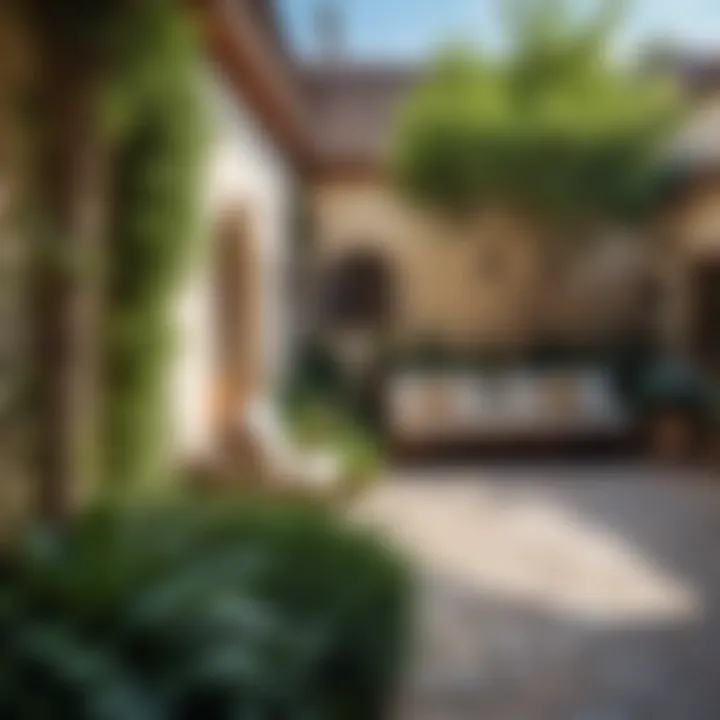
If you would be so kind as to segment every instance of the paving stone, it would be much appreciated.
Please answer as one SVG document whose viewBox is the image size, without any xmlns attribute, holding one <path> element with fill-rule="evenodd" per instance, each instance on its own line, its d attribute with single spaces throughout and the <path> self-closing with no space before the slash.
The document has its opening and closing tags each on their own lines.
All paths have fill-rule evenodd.
<svg viewBox="0 0 720 720">
<path fill-rule="evenodd" d="M 409 720 L 718 720 L 720 716 L 720 565 L 715 554 L 720 545 L 720 488 L 693 474 L 626 466 L 586 468 L 506 467 L 398 473 L 368 497 L 357 516 L 386 528 L 409 553 L 423 573 L 419 634 L 406 706 L 397 717 Z"/>
</svg>

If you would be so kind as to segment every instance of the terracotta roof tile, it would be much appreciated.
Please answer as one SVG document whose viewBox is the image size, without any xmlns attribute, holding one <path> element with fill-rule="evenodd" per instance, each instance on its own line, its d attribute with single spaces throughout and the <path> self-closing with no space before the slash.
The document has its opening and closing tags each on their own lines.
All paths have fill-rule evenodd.
<svg viewBox="0 0 720 720">
<path fill-rule="evenodd" d="M 304 73 L 307 96 L 314 125 L 313 142 L 316 161 L 321 165 L 340 163 L 376 164 L 382 161 L 392 134 L 392 128 L 397 111 L 407 93 L 419 77 L 418 68 L 410 66 L 345 64 L 330 66 L 319 66 L 307 68 Z"/>
</svg>

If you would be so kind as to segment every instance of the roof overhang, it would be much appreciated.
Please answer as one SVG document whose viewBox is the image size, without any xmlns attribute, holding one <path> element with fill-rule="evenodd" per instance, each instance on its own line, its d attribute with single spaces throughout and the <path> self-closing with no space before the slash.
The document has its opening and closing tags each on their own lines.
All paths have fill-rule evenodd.
<svg viewBox="0 0 720 720">
<path fill-rule="evenodd" d="M 310 149 L 309 119 L 300 84 L 294 76 L 291 62 L 278 46 L 249 4 L 240 0 L 191 0 L 192 7 L 197 16 L 210 57 L 222 70 L 238 94 L 250 104 L 264 125 L 283 151 L 287 153 L 295 164 L 302 168 L 306 166 Z"/>
</svg>

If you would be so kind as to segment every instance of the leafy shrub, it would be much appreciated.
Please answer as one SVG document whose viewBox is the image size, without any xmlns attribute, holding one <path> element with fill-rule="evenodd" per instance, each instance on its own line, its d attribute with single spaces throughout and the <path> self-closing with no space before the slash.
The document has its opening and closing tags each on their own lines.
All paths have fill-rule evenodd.
<svg viewBox="0 0 720 720">
<path fill-rule="evenodd" d="M 383 377 L 387 369 L 378 362 L 364 382 L 350 378 L 329 347 L 317 340 L 307 343 L 298 356 L 286 395 L 286 408 L 291 432 L 299 443 L 310 450 L 317 449 L 330 450 L 339 455 L 343 470 L 342 491 L 351 493 L 366 486 L 380 473 L 384 455 L 381 439 L 382 418 L 377 408 L 377 396 L 382 394 Z"/>
<path fill-rule="evenodd" d="M 0 598 L 0 717 L 27 720 L 179 720 L 233 718 L 364 720 L 385 716 L 404 650 L 411 580 L 403 564 L 379 542 L 316 508 L 295 504 L 247 503 L 240 508 L 194 502 L 152 507 L 96 510 L 53 537 L 36 535 L 3 575 Z"/>
<path fill-rule="evenodd" d="M 341 492 L 352 494 L 365 488 L 380 474 L 384 458 L 384 452 L 379 433 L 351 416 L 348 412 L 321 400 L 308 400 L 294 408 L 290 415 L 291 430 L 298 442 L 311 451 L 315 449 L 329 449 L 339 455 L 343 474 Z"/>
<path fill-rule="evenodd" d="M 308 341 L 298 354 L 288 386 L 286 394 L 288 403 L 291 409 L 297 406 L 301 406 L 308 401 L 320 399 L 339 405 L 345 405 L 348 400 L 350 390 L 349 381 L 340 363 L 327 346 L 320 342 L 314 341 Z"/>
<path fill-rule="evenodd" d="M 343 435 L 342 447 L 345 463 L 345 488 L 347 492 L 352 493 L 360 492 L 378 478 L 383 467 L 384 453 L 381 443 L 372 433 L 363 428 L 352 428 Z"/>
<path fill-rule="evenodd" d="M 716 421 L 718 403 L 715 389 L 704 375 L 688 364 L 677 360 L 666 359 L 651 365 L 640 384 L 637 404 L 639 412 L 646 416 L 669 410 L 683 413 L 699 425 L 706 426 Z"/>
</svg>

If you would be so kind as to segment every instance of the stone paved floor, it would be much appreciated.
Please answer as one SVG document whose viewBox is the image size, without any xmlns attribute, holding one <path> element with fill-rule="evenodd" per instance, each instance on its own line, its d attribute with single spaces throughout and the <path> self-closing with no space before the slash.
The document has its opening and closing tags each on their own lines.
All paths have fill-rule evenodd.
<svg viewBox="0 0 720 720">
<path fill-rule="evenodd" d="M 416 646 L 405 706 L 398 714 L 406 720 L 718 720 L 720 716 L 720 483 L 695 473 L 622 466 L 560 468 L 498 466 L 472 470 L 430 470 L 398 473 L 364 500 L 359 512 L 364 519 L 385 528 L 415 558 L 423 579 Z"/>
</svg>

